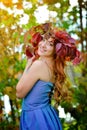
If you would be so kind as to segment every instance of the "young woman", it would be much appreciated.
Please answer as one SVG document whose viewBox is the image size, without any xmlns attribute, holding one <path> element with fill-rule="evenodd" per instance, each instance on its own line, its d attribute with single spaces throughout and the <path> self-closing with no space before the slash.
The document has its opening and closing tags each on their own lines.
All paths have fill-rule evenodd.
<svg viewBox="0 0 87 130">
<path fill-rule="evenodd" d="M 67 99 L 68 95 L 68 91 L 63 84 L 64 84 L 66 77 L 64 71 L 65 64 L 66 60 L 74 60 L 73 62 L 75 63 L 79 61 L 79 53 L 76 48 L 75 45 L 75 40 L 70 37 L 65 31 L 58 30 L 53 28 L 51 24 L 47 23 L 42 25 L 41 25 L 34 28 L 33 31 L 31 41 L 32 45 L 38 49 L 35 49 L 35 55 L 34 55 L 30 58 L 29 58 L 23 74 L 18 83 L 16 87 L 16 94 L 18 98 L 23 98 L 22 109 L 21 117 L 20 122 L 20 130 L 62 130 L 62 127 L 58 116 L 57 113 L 50 103 L 52 92 L 53 96 L 58 103 L 60 100 Z M 42 34 L 41 30 L 42 28 L 43 32 Z M 34 59 L 36 58 L 38 54 L 38 58 Z"/>
</svg>

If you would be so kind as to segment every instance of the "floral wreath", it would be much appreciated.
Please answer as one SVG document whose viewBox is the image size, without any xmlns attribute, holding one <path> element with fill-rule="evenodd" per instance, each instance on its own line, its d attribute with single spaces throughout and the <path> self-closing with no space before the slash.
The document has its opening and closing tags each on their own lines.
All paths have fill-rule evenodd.
<svg viewBox="0 0 87 130">
<path fill-rule="evenodd" d="M 54 38 L 55 41 L 56 39 L 56 54 L 61 58 L 65 59 L 65 61 L 72 61 L 73 64 L 76 65 L 80 62 L 81 58 L 80 59 L 80 54 L 79 49 L 78 51 L 76 47 L 75 43 L 76 45 L 76 40 L 71 37 L 66 31 L 55 27 L 53 27 L 51 23 L 44 23 L 46 24 L 41 24 L 31 28 L 27 33 L 25 33 L 24 37 L 24 41 L 30 43 L 30 45 L 26 46 L 26 52 L 25 52 L 28 58 L 29 56 L 29 58 L 33 56 L 33 55 L 37 55 L 35 56 L 38 57 L 37 52 L 38 44 L 43 38 L 42 34 L 43 35 L 45 35 L 45 36 L 49 34 L 50 35 Z M 29 35 L 29 40 L 28 38 Z"/>
</svg>

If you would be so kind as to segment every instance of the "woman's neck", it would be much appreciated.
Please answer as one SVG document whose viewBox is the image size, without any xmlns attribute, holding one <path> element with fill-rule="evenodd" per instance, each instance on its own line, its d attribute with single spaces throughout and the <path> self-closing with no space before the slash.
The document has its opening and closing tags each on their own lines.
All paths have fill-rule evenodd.
<svg viewBox="0 0 87 130">
<path fill-rule="evenodd" d="M 55 65 L 54 60 L 53 58 L 43 57 L 45 58 L 41 57 L 40 56 L 40 61 L 41 59 L 43 63 L 44 62 L 50 70 L 52 78 L 52 82 L 55 82 L 55 78 L 54 69 L 55 68 L 54 65 L 55 67 L 54 63 Z"/>
<path fill-rule="evenodd" d="M 52 57 L 40 57 L 40 61 L 41 60 L 45 63 L 46 63 L 49 68 L 53 71 L 54 65 L 54 61 Z"/>
<path fill-rule="evenodd" d="M 50 63 L 54 62 L 52 57 L 40 57 L 40 60 Z"/>
</svg>

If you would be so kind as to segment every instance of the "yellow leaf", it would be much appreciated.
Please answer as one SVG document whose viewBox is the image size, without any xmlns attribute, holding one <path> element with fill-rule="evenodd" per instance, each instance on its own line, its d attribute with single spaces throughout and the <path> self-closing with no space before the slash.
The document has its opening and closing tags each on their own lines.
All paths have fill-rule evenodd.
<svg viewBox="0 0 87 130">
<path fill-rule="evenodd" d="M 1 0 L 1 1 L 5 6 L 10 7 L 13 5 L 12 2 L 12 0 Z"/>
<path fill-rule="evenodd" d="M 17 9 L 22 9 L 23 8 L 22 3 L 17 3 Z"/>
<path fill-rule="evenodd" d="M 30 2 L 35 3 L 37 3 L 38 0 L 30 0 Z"/>
<path fill-rule="evenodd" d="M 7 72 L 9 75 L 13 75 L 13 69 L 8 68 L 7 71 Z"/>
<path fill-rule="evenodd" d="M 3 108 L 4 104 L 4 103 L 1 99 L 0 102 L 0 106 L 2 106 Z"/>
<path fill-rule="evenodd" d="M 16 98 L 16 90 L 14 88 L 10 87 L 6 87 L 4 90 L 4 94 L 7 94 L 11 100 L 15 100 Z"/>
<path fill-rule="evenodd" d="M 58 2 L 58 0 L 43 0 L 44 3 L 50 4 L 54 4 Z"/>
</svg>

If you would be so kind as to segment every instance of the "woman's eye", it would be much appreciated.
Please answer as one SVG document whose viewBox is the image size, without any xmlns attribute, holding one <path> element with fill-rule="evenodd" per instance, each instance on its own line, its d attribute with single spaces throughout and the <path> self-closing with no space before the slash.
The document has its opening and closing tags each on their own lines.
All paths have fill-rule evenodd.
<svg viewBox="0 0 87 130">
<path fill-rule="evenodd" d="M 50 45 L 53 46 L 52 42 Z"/>
<path fill-rule="evenodd" d="M 45 41 L 45 39 L 42 40 Z"/>
<path fill-rule="evenodd" d="M 52 46 L 53 46 L 53 43 L 49 42 L 49 45 Z"/>
</svg>

